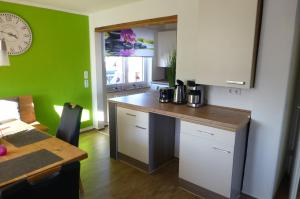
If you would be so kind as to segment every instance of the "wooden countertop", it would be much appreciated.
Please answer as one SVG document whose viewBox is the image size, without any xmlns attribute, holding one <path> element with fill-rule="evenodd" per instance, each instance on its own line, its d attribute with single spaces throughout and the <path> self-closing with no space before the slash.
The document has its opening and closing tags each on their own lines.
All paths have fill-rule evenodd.
<svg viewBox="0 0 300 199">
<path fill-rule="evenodd" d="M 119 107 L 127 108 L 140 111 L 160 114 L 178 118 L 186 121 L 223 129 L 235 132 L 246 125 L 250 121 L 251 113 L 250 111 L 217 106 L 211 105 L 207 105 L 200 108 L 192 108 L 185 105 L 178 105 L 170 103 L 160 103 L 158 99 L 159 99 L 157 92 L 146 92 L 148 93 L 137 94 L 128 96 L 113 98 L 109 99 L 108 101 L 113 103 L 117 103 Z"/>
</svg>

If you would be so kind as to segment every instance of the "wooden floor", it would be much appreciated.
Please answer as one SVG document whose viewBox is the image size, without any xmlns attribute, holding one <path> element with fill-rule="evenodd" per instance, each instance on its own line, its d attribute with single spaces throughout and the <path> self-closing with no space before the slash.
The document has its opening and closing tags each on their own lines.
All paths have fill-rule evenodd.
<svg viewBox="0 0 300 199">
<path fill-rule="evenodd" d="M 94 131 L 85 133 L 80 136 L 80 148 L 88 152 L 89 158 L 81 162 L 81 177 L 85 192 L 81 195 L 81 199 L 159 199 L 187 199 L 200 198 L 189 193 L 178 187 L 178 161 L 174 160 L 168 165 L 162 168 L 157 172 L 155 174 L 149 175 L 138 170 L 122 162 L 110 159 L 109 154 L 109 139 L 108 135 Z M 242 196 L 241 199 L 247 199 L 250 197 Z"/>
<path fill-rule="evenodd" d="M 80 140 L 80 148 L 87 151 L 89 155 L 89 158 L 83 161 L 81 165 L 81 176 L 85 192 L 81 198 L 88 199 L 108 199 L 113 198 L 120 199 L 124 198 L 137 199 L 149 198 L 154 199 L 186 199 L 199 198 L 179 188 L 177 183 L 178 167 L 178 162 L 174 161 L 169 165 L 161 169 L 158 173 L 151 175 L 141 172 L 136 169 L 121 162 L 109 159 L 109 136 L 96 132 L 89 132 L 81 135 Z"/>
</svg>

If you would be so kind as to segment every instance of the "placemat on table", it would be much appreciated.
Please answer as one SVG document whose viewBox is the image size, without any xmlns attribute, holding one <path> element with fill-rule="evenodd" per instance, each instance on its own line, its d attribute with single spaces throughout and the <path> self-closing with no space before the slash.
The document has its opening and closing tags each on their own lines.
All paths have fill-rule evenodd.
<svg viewBox="0 0 300 199">
<path fill-rule="evenodd" d="M 16 147 L 20 147 L 35 143 L 46 139 L 52 137 L 44 133 L 42 133 L 35 129 L 33 129 L 31 130 L 21 131 L 21 132 L 3 137 L 6 141 L 10 143 Z"/>
<path fill-rule="evenodd" d="M 41 149 L 43 150 L 36 151 L 22 156 L 0 163 L 0 183 L 2 183 L 13 179 L 28 173 L 42 168 L 62 160 L 62 158 L 45 149 Z"/>
</svg>

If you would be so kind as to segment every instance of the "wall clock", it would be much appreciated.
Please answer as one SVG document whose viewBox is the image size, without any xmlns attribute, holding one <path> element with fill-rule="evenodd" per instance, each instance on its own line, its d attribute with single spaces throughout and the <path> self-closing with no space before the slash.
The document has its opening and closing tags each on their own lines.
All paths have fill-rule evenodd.
<svg viewBox="0 0 300 199">
<path fill-rule="evenodd" d="M 32 41 L 32 32 L 30 27 L 25 20 L 18 16 L 14 14 L 10 13 L 0 13 L 0 38 L 4 38 L 6 42 L 8 50 L 8 54 L 11 55 L 19 55 L 24 53 L 31 47 Z"/>
</svg>

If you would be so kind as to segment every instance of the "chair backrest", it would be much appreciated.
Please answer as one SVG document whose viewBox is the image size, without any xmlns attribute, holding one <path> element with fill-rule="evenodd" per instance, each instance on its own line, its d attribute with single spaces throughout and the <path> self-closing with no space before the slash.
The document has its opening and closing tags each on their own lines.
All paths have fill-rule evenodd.
<svg viewBox="0 0 300 199">
<path fill-rule="evenodd" d="M 22 180 L 4 187 L 0 189 L 0 199 L 15 199 L 30 198 L 30 187 L 29 183 L 25 180 Z"/>
<path fill-rule="evenodd" d="M 82 109 L 83 109 L 81 106 L 77 105 L 74 106 L 69 103 L 65 103 L 63 109 L 61 117 L 61 121 L 57 131 L 56 137 L 75 146 L 78 146 L 79 137 Z"/>
<path fill-rule="evenodd" d="M 30 183 L 32 191 L 32 197 L 27 199 L 79 199 L 79 191 L 80 169 L 80 163 L 79 161 L 77 162 L 73 162 L 62 166 L 60 171 L 40 180 L 33 182 L 35 183 Z M 28 198 L 23 198 L 26 199 Z"/>
<path fill-rule="evenodd" d="M 32 123 L 36 121 L 36 117 L 35 112 L 33 100 L 32 96 L 19 96 L 18 99 L 19 103 L 19 107 L 20 119 L 25 122 L 28 123 Z"/>
</svg>

